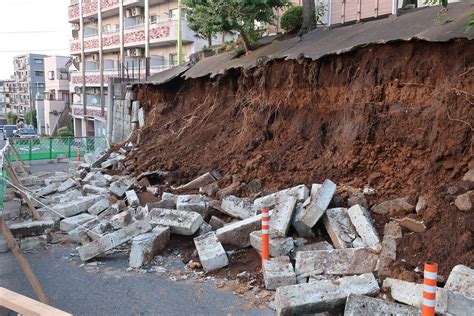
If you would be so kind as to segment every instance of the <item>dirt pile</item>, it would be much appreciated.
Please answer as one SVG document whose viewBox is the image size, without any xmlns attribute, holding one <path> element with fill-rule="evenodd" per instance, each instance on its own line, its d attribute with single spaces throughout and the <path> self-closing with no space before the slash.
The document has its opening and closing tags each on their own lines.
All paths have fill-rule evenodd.
<svg viewBox="0 0 474 316">
<path fill-rule="evenodd" d="M 369 206 L 393 198 L 409 196 L 413 205 L 419 196 L 426 196 L 427 207 L 419 219 L 423 219 L 429 230 L 423 233 L 405 233 L 398 247 L 399 271 L 412 271 L 428 258 L 440 263 L 440 273 L 446 276 L 455 264 L 474 265 L 473 213 L 458 211 L 453 203 L 457 195 L 470 189 L 471 184 L 461 181 L 462 176 L 473 166 L 474 84 L 474 41 L 457 40 L 446 43 L 434 43 L 414 41 L 369 46 L 337 56 L 328 56 L 318 60 L 274 61 L 260 67 L 242 71 L 234 70 L 213 79 L 205 78 L 184 81 L 178 79 L 161 86 L 140 86 L 135 94 L 147 111 L 145 127 L 131 139 L 139 142 L 139 149 L 129 155 L 126 164 L 131 165 L 134 174 L 157 169 L 173 171 L 171 179 L 179 179 L 177 185 L 205 172 L 217 169 L 225 175 L 238 175 L 244 184 L 258 179 L 266 192 L 302 183 L 320 183 L 327 178 L 352 187 L 371 186 L 377 193 L 367 198 Z M 374 214 L 379 234 L 391 216 Z M 228 176 L 222 181 L 230 183 L 232 178 Z"/>
</svg>

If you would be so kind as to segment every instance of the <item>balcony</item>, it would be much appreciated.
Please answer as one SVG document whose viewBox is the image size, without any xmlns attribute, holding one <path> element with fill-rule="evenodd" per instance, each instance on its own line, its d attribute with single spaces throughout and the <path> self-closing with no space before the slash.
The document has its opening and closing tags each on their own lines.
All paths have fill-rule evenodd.
<svg viewBox="0 0 474 316">
<path fill-rule="evenodd" d="M 76 103 L 72 105 L 72 115 L 75 116 L 85 116 L 83 115 L 94 117 L 101 117 L 101 108 L 99 104 L 99 106 L 93 105 L 87 105 L 86 108 L 86 112 L 84 115 L 84 109 L 82 104 L 80 104 Z M 106 115 L 107 109 L 107 104 L 105 104 L 104 109 L 104 115 Z M 107 103 L 107 98 L 105 98 L 105 99 Z"/>
<path fill-rule="evenodd" d="M 83 13 L 83 17 L 87 17 L 95 15 L 97 15 L 98 11 L 98 0 L 90 0 L 86 2 L 84 1 L 83 0 L 82 7 Z M 76 22 L 80 19 L 80 14 L 79 3 L 77 3 L 69 6 L 69 22 Z"/>
</svg>

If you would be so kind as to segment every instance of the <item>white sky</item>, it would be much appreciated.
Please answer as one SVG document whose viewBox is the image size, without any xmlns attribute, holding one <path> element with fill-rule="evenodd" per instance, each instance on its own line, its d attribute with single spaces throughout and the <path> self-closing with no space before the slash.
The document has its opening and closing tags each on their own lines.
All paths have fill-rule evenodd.
<svg viewBox="0 0 474 316">
<path fill-rule="evenodd" d="M 71 29 L 68 22 L 68 7 L 71 0 L 0 0 L 0 79 L 8 79 L 13 73 L 13 56 L 28 53 L 38 53 L 48 55 L 69 55 L 69 40 L 71 37 Z"/>
</svg>

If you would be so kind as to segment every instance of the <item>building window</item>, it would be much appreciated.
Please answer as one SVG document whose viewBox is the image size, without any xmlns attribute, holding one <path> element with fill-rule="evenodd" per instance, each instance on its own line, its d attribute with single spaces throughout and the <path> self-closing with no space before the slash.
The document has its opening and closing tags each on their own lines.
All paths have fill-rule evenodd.
<svg viewBox="0 0 474 316">
<path fill-rule="evenodd" d="M 34 59 L 34 63 L 37 64 L 43 64 L 43 60 L 41 59 Z"/>
<path fill-rule="evenodd" d="M 45 88 L 45 84 L 43 83 L 38 83 L 37 86 L 39 88 Z"/>
<path fill-rule="evenodd" d="M 171 53 L 169 56 L 170 65 L 174 65 L 173 66 L 177 65 L 178 59 L 177 53 Z"/>
<path fill-rule="evenodd" d="M 50 80 L 54 80 L 55 76 L 54 78 L 54 71 L 49 71 L 48 74 L 48 79 Z"/>
<path fill-rule="evenodd" d="M 44 71 L 35 71 L 35 76 L 44 77 Z"/>
</svg>

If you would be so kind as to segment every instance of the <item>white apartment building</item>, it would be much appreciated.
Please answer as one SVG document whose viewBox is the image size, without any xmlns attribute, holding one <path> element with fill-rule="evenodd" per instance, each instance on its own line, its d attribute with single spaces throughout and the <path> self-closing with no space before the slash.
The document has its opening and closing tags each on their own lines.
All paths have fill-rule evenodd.
<svg viewBox="0 0 474 316">
<path fill-rule="evenodd" d="M 71 64 L 71 57 L 67 56 L 49 56 L 44 58 L 45 81 L 44 102 L 44 107 L 43 111 L 38 110 L 38 133 L 46 134 L 52 136 L 56 131 L 58 127 L 58 123 L 60 118 L 64 112 L 68 113 L 70 103 L 69 80 L 69 67 Z"/>
<path fill-rule="evenodd" d="M 178 60 L 177 51 L 178 29 L 178 0 L 72 0 L 69 9 L 69 21 L 72 25 L 73 38 L 70 44 L 70 49 L 77 71 L 71 72 L 71 79 L 70 90 L 73 94 L 72 112 L 74 119 L 74 128 L 75 136 L 101 136 L 106 134 L 107 93 L 109 79 L 120 77 L 127 81 L 143 81 L 148 76 L 169 68 L 177 64 Z M 207 41 L 195 36 L 193 31 L 187 26 L 186 17 L 182 16 L 182 27 L 183 59 L 187 61 L 190 55 L 201 50 L 206 45 Z"/>
</svg>

